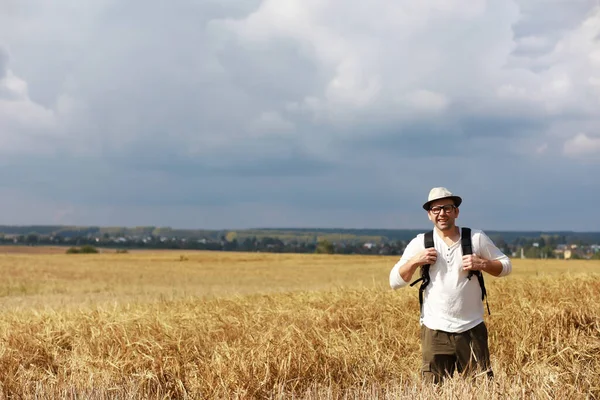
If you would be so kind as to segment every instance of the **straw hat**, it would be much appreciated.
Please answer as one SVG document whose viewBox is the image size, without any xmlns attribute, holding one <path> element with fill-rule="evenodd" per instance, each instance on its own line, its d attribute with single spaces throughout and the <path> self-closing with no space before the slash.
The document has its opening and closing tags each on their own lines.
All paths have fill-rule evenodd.
<svg viewBox="0 0 600 400">
<path fill-rule="evenodd" d="M 450 198 L 453 200 L 456 207 L 460 206 L 462 202 L 462 197 L 456 196 L 446 188 L 442 187 L 434 187 L 429 193 L 427 203 L 423 204 L 423 208 L 428 211 L 431 203 L 437 200 L 448 198 Z"/>
</svg>

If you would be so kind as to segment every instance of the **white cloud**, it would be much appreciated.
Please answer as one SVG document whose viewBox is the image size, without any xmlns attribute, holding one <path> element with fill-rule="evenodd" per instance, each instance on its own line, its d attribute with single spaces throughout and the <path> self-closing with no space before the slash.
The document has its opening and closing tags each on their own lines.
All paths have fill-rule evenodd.
<svg viewBox="0 0 600 400">
<path fill-rule="evenodd" d="M 19 80 L 12 80 L 10 90 L 37 107 L 39 115 L 31 120 L 47 118 L 65 138 L 70 151 L 85 152 L 126 151 L 160 131 L 183 149 L 194 148 L 209 152 L 245 138 L 250 140 L 259 134 L 269 138 L 276 130 L 304 143 L 309 151 L 321 154 L 321 142 L 331 138 L 371 135 L 378 127 L 431 122 L 431 116 L 459 118 L 464 115 L 484 120 L 488 114 L 537 118 L 548 113 L 559 115 L 597 106 L 600 95 L 589 101 L 590 93 L 599 93 L 596 61 L 599 8 L 583 21 L 566 31 L 551 52 L 517 60 L 511 54 L 517 48 L 533 50 L 551 46 L 548 37 L 534 32 L 516 39 L 512 27 L 520 20 L 519 7 L 532 6 L 525 1 L 478 0 L 373 2 L 343 1 L 262 0 L 252 12 L 205 19 L 206 25 L 196 23 L 193 12 L 202 10 L 191 3 L 165 9 L 151 2 L 132 20 L 110 16 L 131 14 L 137 7 L 101 0 L 88 7 L 60 7 L 71 19 L 83 21 L 78 39 L 66 40 L 70 33 L 56 12 L 32 12 L 30 21 L 25 13 L 4 22 L 14 29 L 0 29 L 18 51 L 15 63 L 28 73 Z M 56 48 L 65 69 L 43 81 L 45 63 L 25 59 L 19 45 L 28 39 L 23 26 L 36 23 L 32 42 L 46 36 L 61 44 Z M 49 97 L 40 81 L 57 89 L 43 106 L 31 98 Z M 34 95 L 28 94 L 27 82 L 35 82 Z M 156 20 L 163 20 L 165 28 L 156 29 Z"/>
<path fill-rule="evenodd" d="M 590 136 L 584 133 L 580 133 L 565 142 L 563 149 L 565 154 L 572 157 L 577 157 L 588 156 L 592 155 L 596 157 L 596 160 L 600 160 L 600 137 L 596 137 Z"/>
<path fill-rule="evenodd" d="M 53 110 L 44 107 L 29 98 L 27 82 L 14 75 L 10 69 L 6 69 L 5 77 L 0 78 L 0 150 L 9 153 L 14 152 L 37 153 L 49 150 L 37 140 L 56 130 L 56 116 Z"/>
<path fill-rule="evenodd" d="M 212 26 L 221 26 L 234 32 L 243 46 L 274 45 L 283 39 L 295 42 L 304 56 L 312 59 L 318 65 L 325 82 L 320 90 L 293 101 L 298 109 L 311 111 L 318 120 L 349 125 L 378 116 L 385 115 L 393 120 L 399 118 L 403 112 L 398 109 L 398 99 L 405 99 L 399 103 L 405 107 L 407 102 L 420 110 L 443 111 L 449 103 L 449 99 L 484 91 L 492 77 L 499 73 L 512 47 L 510 26 L 519 15 L 513 2 L 455 0 L 450 2 L 434 0 L 418 2 L 390 2 L 382 0 L 369 3 L 340 1 L 327 2 L 292 0 L 278 1 L 264 0 L 257 11 L 244 18 L 215 21 Z M 471 34 L 476 29 L 479 35 Z M 486 30 L 479 32 L 484 25 Z"/>
<path fill-rule="evenodd" d="M 546 153 L 548 149 L 548 143 L 543 143 L 536 148 L 535 153 L 539 155 Z"/>
<path fill-rule="evenodd" d="M 290 121 L 281 116 L 278 112 L 269 111 L 261 113 L 259 117 L 250 125 L 250 131 L 259 136 L 274 134 L 279 135 L 286 134 L 294 130 L 294 124 Z"/>
<path fill-rule="evenodd" d="M 539 119 L 549 115 L 559 117 L 583 112 L 590 116 L 598 116 L 600 108 L 600 96 L 591 96 L 599 90 L 595 55 L 599 48 L 600 22 L 600 7 L 593 8 L 583 20 L 563 28 L 556 43 L 546 31 L 515 38 L 512 28 L 519 20 L 519 7 L 524 7 L 529 11 L 528 18 L 534 23 L 538 5 L 524 1 L 481 1 L 470 7 L 464 2 L 457 0 L 447 7 L 436 1 L 390 3 L 382 0 L 368 5 L 335 1 L 327 3 L 292 0 L 279 1 L 265 0 L 257 10 L 244 18 L 214 21 L 213 25 L 232 31 L 241 45 L 249 48 L 275 46 L 283 41 L 295 44 L 300 53 L 318 66 L 324 84 L 304 96 L 290 99 L 278 109 L 294 113 L 302 120 L 344 129 L 348 138 L 356 137 L 355 127 L 365 124 L 401 125 L 418 121 L 428 121 L 432 112 L 443 118 L 451 107 L 454 116 L 467 115 L 482 119 L 490 115 Z M 540 130 L 537 142 L 545 140 L 544 132 Z M 521 56 L 512 54 L 517 50 L 527 53 Z M 373 130 L 361 129 L 369 136 Z"/>
<path fill-rule="evenodd" d="M 552 45 L 548 37 L 542 36 L 535 36 L 531 35 L 533 36 L 528 36 L 520 38 L 516 41 L 517 46 L 519 51 L 530 52 L 535 52 L 545 50 Z"/>
<path fill-rule="evenodd" d="M 447 108 L 449 101 L 443 94 L 430 91 L 426 90 L 418 90 L 409 94 L 406 98 L 407 103 L 411 105 L 415 110 L 420 111 L 424 111 L 439 112 L 443 111 Z"/>
<path fill-rule="evenodd" d="M 553 115 L 563 115 L 573 113 L 586 113 L 592 116 L 598 116 L 600 108 L 600 88 L 595 84 L 600 78 L 600 60 L 597 55 L 600 54 L 600 6 L 597 6 L 588 13 L 584 20 L 563 34 L 549 52 L 541 54 L 528 55 L 511 60 L 511 64 L 520 68 L 529 69 L 529 73 L 516 75 L 509 81 L 500 86 L 497 92 L 499 96 L 507 100 L 512 99 L 527 103 L 529 107 L 535 107 Z"/>
</svg>

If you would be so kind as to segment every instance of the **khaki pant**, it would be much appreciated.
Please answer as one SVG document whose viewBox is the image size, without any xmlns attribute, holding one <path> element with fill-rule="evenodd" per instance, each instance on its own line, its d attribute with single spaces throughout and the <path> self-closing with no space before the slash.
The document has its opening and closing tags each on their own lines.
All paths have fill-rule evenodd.
<svg viewBox="0 0 600 400">
<path fill-rule="evenodd" d="M 473 376 L 482 373 L 491 379 L 493 375 L 491 368 L 488 344 L 488 332 L 484 322 L 467 331 L 460 333 L 452 333 L 429 329 L 422 324 L 421 328 L 422 358 L 423 363 L 421 371 L 424 380 L 438 383 L 442 381 L 445 376 L 452 376 L 456 370 L 460 374 Z"/>
</svg>

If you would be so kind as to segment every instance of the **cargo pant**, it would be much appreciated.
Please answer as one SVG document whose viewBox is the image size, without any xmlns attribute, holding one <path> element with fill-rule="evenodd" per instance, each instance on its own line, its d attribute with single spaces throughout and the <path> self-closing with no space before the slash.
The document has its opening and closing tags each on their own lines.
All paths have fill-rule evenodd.
<svg viewBox="0 0 600 400">
<path fill-rule="evenodd" d="M 482 323 L 467 331 L 460 333 L 453 333 L 429 329 L 422 324 L 421 329 L 422 357 L 422 371 L 423 380 L 430 382 L 439 383 L 443 381 L 444 377 L 453 375 L 455 371 L 464 376 L 486 375 L 489 379 L 493 377 L 490 361 L 488 342 L 488 333 L 486 325 Z"/>
</svg>

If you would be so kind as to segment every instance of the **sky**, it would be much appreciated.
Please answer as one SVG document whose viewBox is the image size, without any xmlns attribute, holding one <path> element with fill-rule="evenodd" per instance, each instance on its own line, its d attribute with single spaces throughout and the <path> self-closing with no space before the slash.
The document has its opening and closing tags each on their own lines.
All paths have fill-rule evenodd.
<svg viewBox="0 0 600 400">
<path fill-rule="evenodd" d="M 432 226 L 422 208 L 431 187 L 443 186 L 463 198 L 458 224 L 486 230 L 600 230 L 600 84 L 600 0 L 591 0 L 329 0 L 211 0 L 145 1 L 0 0 L 0 224 L 45 224 L 117 226 L 170 226 L 175 228 L 238 229 L 257 227 L 297 227 L 419 229 Z"/>
</svg>

